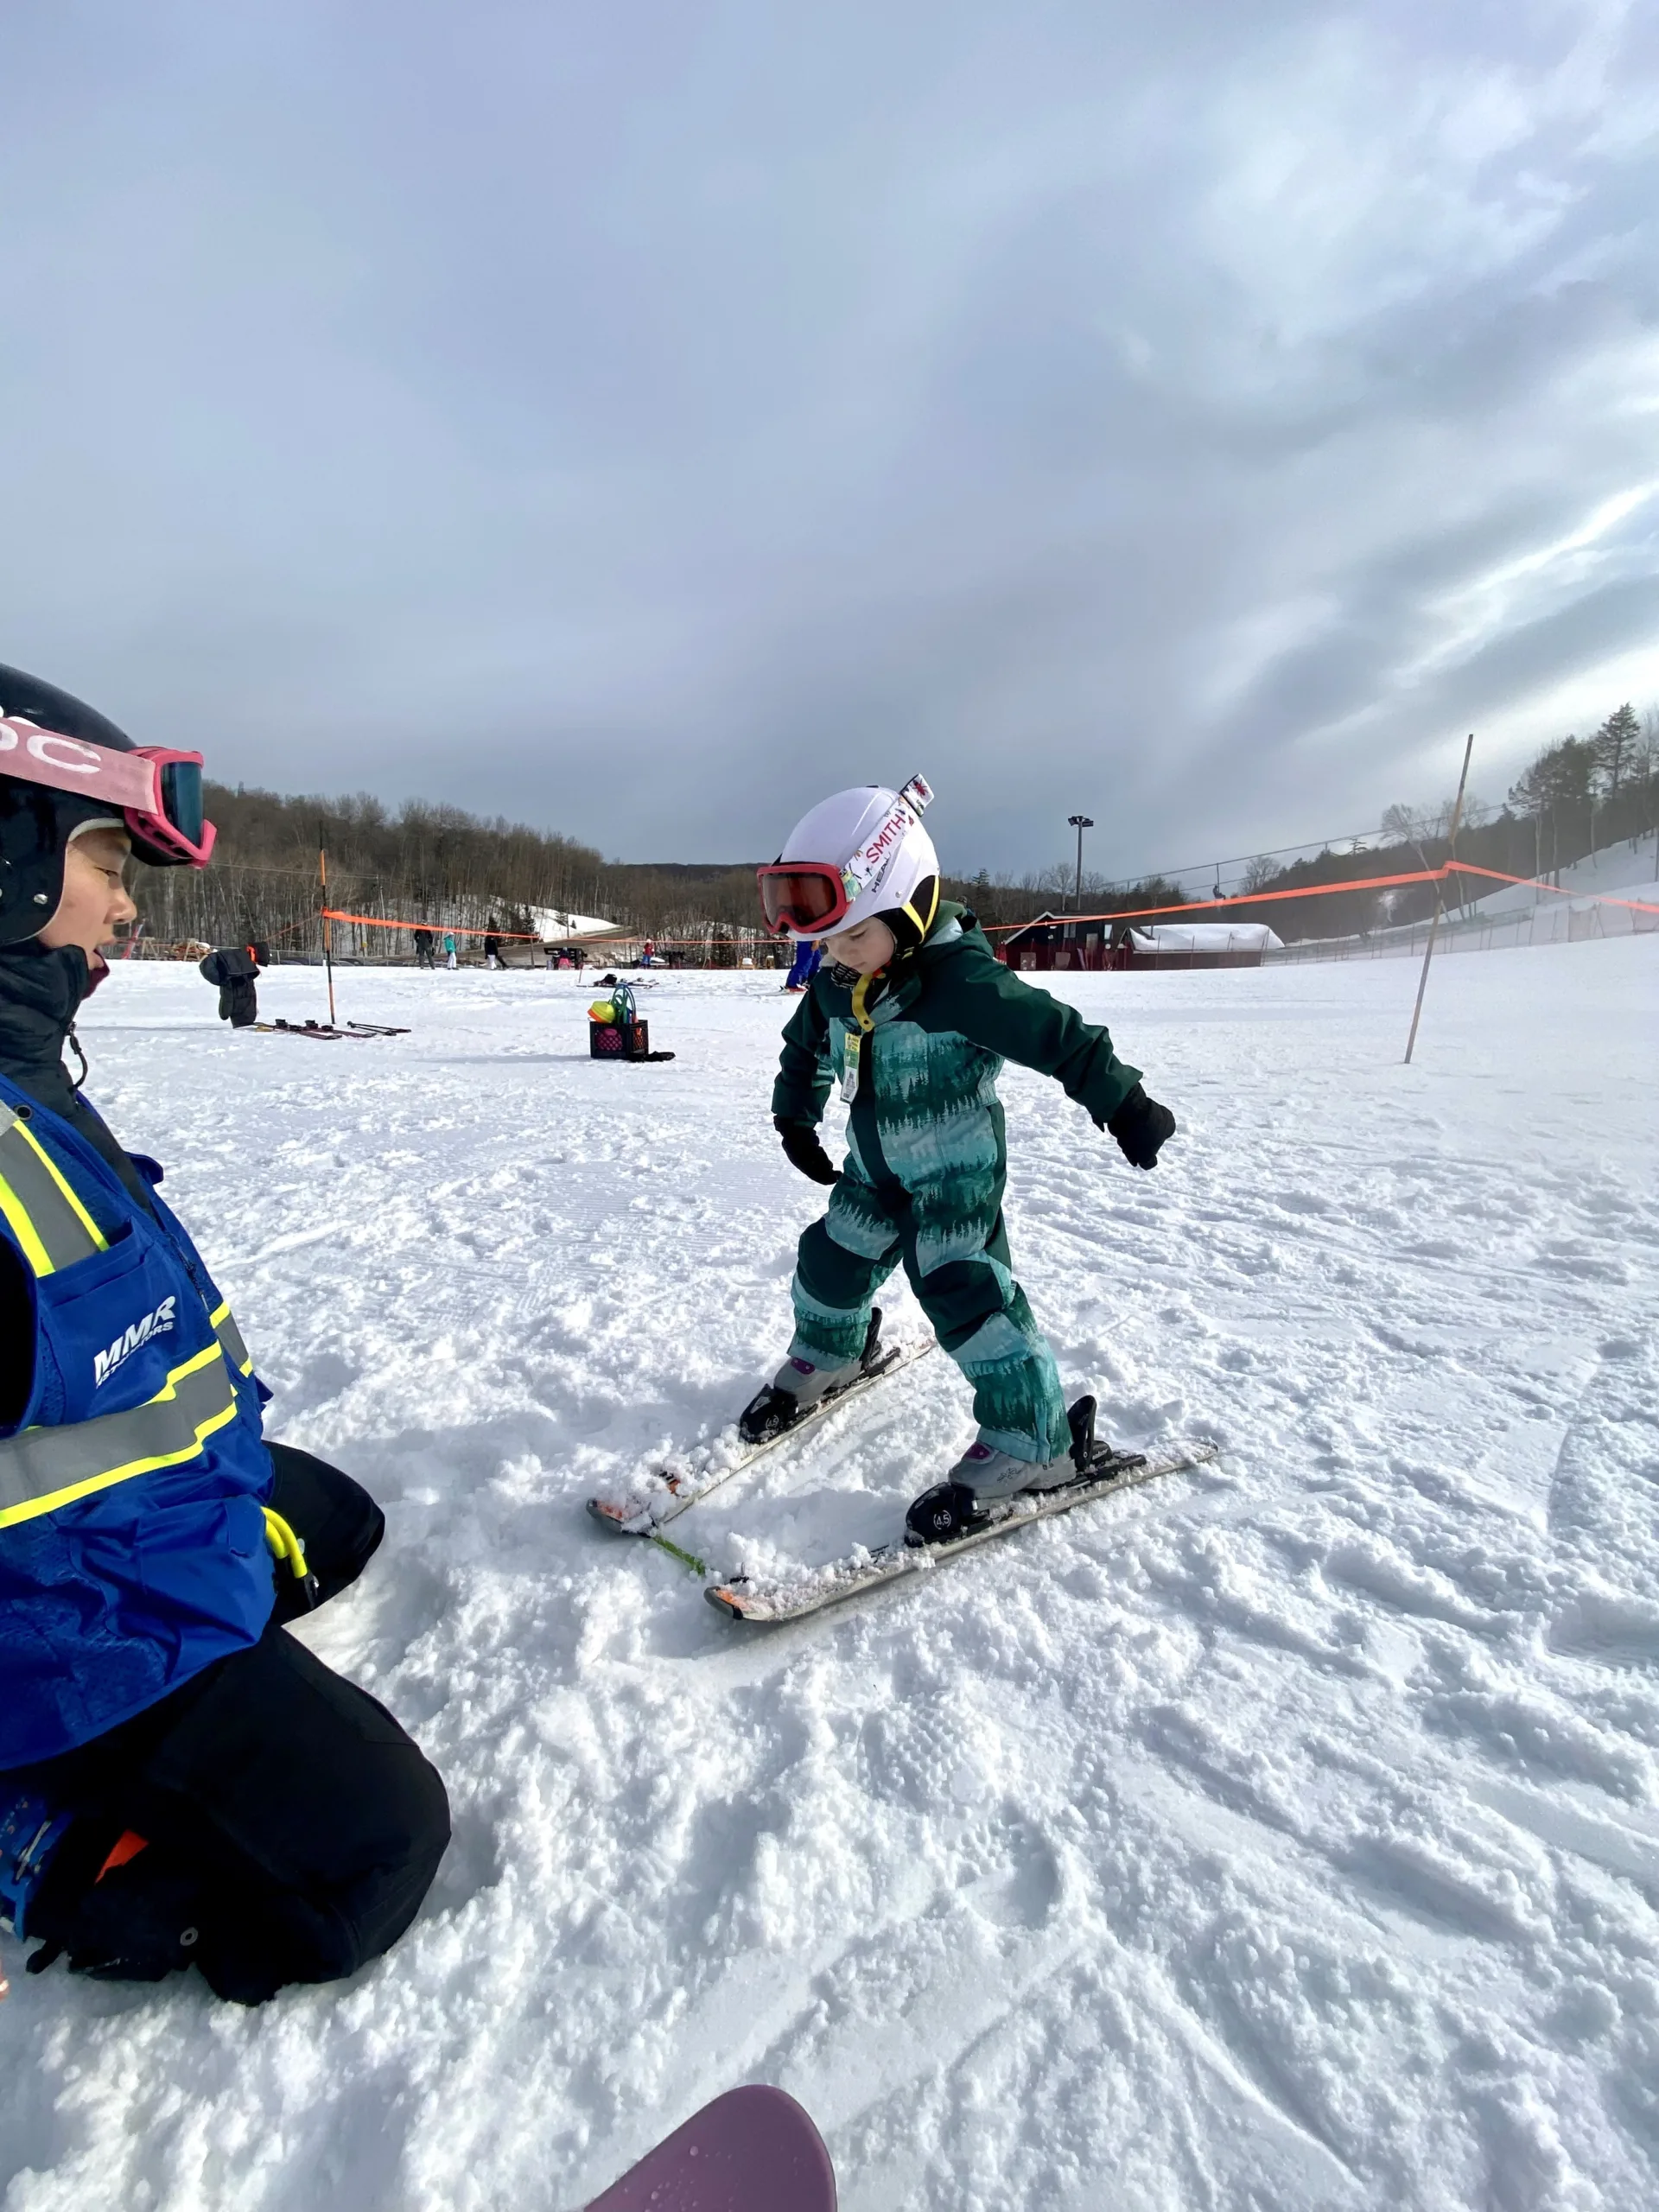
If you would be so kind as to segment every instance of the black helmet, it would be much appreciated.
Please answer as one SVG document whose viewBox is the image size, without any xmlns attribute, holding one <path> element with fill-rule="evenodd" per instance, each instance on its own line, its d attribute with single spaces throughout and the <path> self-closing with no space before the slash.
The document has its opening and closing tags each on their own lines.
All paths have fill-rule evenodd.
<svg viewBox="0 0 1659 2212">
<path fill-rule="evenodd" d="M 99 819 L 117 821 L 130 833 L 138 855 L 156 864 L 205 863 L 214 834 L 200 819 L 200 756 L 139 747 L 104 715 L 54 686 L 0 663 L 0 720 L 18 727 L 0 729 L 0 949 L 27 941 L 48 923 L 61 898 L 66 850 L 76 829 Z M 108 754 L 143 755 L 118 773 Z M 105 788 L 79 781 L 103 774 Z M 8 773 L 9 753 L 19 772 Z M 71 741 L 67 747 L 53 745 L 53 738 Z"/>
</svg>

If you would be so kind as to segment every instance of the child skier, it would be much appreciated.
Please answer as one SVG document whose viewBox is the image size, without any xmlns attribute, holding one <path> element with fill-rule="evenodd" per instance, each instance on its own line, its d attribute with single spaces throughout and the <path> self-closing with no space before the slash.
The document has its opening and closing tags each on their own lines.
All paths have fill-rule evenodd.
<svg viewBox="0 0 1659 2212">
<path fill-rule="evenodd" d="M 1097 1459 L 1092 1397 L 1066 1408 L 1053 1357 L 1013 1274 L 1001 1208 L 1007 1160 L 995 1077 L 1006 1058 L 1055 1077 L 1138 1168 L 1151 1169 L 1177 1122 L 1116 1056 L 1109 1034 L 999 963 L 971 912 L 940 899 L 938 855 L 919 817 L 931 794 L 918 777 L 901 791 L 866 786 L 835 794 L 802 818 L 777 862 L 758 872 L 768 930 L 823 945 L 829 962 L 788 1023 L 772 1104 L 775 1125 L 791 1165 L 832 1190 L 828 1213 L 801 1236 L 791 1292 L 796 1332 L 784 1365 L 746 1410 L 740 1427 L 749 1441 L 777 1433 L 854 1380 L 877 1355 L 873 1294 L 900 1260 L 938 1338 L 973 1385 L 980 1436 L 944 1480 L 914 1502 L 906 1521 L 909 1541 L 940 1541 L 975 1524 L 991 1501 L 1065 1484 Z M 816 1134 L 833 1081 L 850 1107 L 846 1161 L 838 1173 Z"/>
</svg>

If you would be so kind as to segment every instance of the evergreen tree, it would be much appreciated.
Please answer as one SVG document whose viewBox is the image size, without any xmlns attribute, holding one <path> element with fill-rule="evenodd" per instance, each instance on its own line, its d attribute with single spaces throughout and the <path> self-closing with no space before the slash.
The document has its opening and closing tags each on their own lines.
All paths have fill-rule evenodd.
<svg viewBox="0 0 1659 2212">
<path fill-rule="evenodd" d="M 1571 809 L 1588 809 L 1597 765 L 1597 741 L 1570 736 L 1542 750 L 1510 790 L 1510 800 L 1525 810 L 1554 817 Z"/>
<path fill-rule="evenodd" d="M 1603 723 L 1592 741 L 1596 769 L 1603 791 L 1610 797 L 1617 796 L 1622 783 L 1631 779 L 1642 741 L 1642 726 L 1629 702 L 1619 706 Z"/>
</svg>

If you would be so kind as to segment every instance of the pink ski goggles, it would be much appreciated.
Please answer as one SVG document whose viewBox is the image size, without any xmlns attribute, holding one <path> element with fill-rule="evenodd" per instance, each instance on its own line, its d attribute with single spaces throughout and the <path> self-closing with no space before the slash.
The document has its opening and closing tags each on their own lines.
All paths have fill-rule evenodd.
<svg viewBox="0 0 1659 2212">
<path fill-rule="evenodd" d="M 140 747 L 124 753 L 48 730 L 19 716 L 0 716 L 0 778 L 12 778 L 84 797 L 123 820 L 142 856 L 158 865 L 207 866 L 215 843 L 216 827 L 203 817 L 202 755 L 160 747 Z"/>
</svg>

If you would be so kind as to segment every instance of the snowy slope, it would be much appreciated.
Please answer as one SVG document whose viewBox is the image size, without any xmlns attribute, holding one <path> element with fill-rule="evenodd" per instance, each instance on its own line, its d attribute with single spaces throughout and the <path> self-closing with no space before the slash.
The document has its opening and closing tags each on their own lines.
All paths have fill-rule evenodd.
<svg viewBox="0 0 1659 2212">
<path fill-rule="evenodd" d="M 1635 840 L 1623 840 L 1560 871 L 1560 891 L 1611 898 L 1646 899 L 1653 894 L 1659 875 L 1659 836 L 1649 834 Z M 1526 884 L 1503 887 L 1468 903 L 1484 918 L 1528 911 L 1535 905 L 1566 905 L 1569 901 Z M 1479 879 L 1466 879 L 1465 891 L 1478 887 Z"/>
<path fill-rule="evenodd" d="M 397 1952 L 345 1990 L 290 1993 L 256 2015 L 215 2008 L 194 1981 L 146 1992 L 20 1976 L 0 2014 L 0 2201 L 5 2210 L 566 2212 L 719 2088 L 775 2080 L 819 2118 L 853 2212 L 1643 2207 L 1659 2201 L 1659 942 L 1641 938 L 1448 962 L 1434 974 L 1415 1066 L 1399 1065 L 1416 975 L 1401 963 L 1051 979 L 1112 1028 L 1184 1127 L 1156 1173 L 1137 1176 L 1051 1084 L 1008 1072 L 1014 1254 L 1069 1381 L 1098 1387 L 1116 1436 L 1216 1435 L 1219 1468 L 1074 1516 L 860 1610 L 766 1637 L 722 1623 L 671 1560 L 594 1529 L 581 1502 L 647 1453 L 721 1421 L 778 1357 L 792 1242 L 817 1201 L 777 1154 L 766 1103 L 783 1001 L 763 976 L 668 976 L 644 1002 L 670 1065 L 590 1064 L 576 979 L 539 973 L 343 976 L 342 1014 L 415 1023 L 410 1037 L 341 1045 L 226 1033 L 192 969 L 121 970 L 87 1014 L 93 1091 L 130 1143 L 159 1154 L 276 1394 L 273 1428 L 355 1471 L 388 1506 L 385 1551 L 307 1637 L 394 1707 L 449 1778 L 457 1838 L 426 1912 Z M 969 1434 L 964 1388 L 940 1357 L 677 1528 L 715 1558 L 797 1558 L 881 1532 Z M 260 985 L 271 1012 L 320 1014 L 321 977 L 284 969 Z"/>
</svg>

